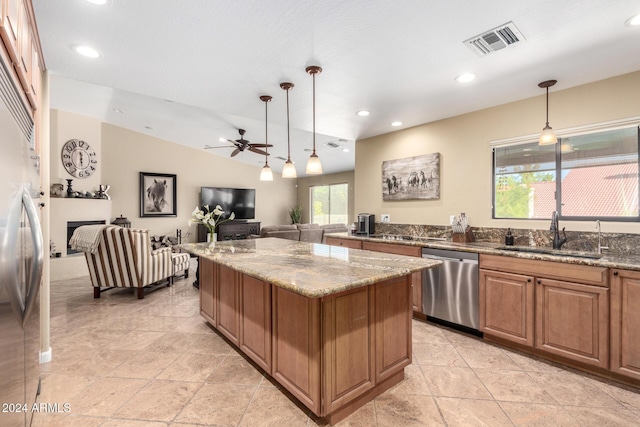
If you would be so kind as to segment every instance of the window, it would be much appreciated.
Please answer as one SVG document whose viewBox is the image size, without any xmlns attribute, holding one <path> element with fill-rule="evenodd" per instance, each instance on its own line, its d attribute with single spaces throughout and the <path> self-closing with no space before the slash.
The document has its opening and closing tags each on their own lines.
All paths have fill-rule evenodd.
<svg viewBox="0 0 640 427">
<path fill-rule="evenodd" d="M 493 218 L 521 218 L 544 219 L 550 218 L 553 211 L 557 210 L 563 219 L 604 219 L 626 221 L 639 221 L 640 217 L 638 198 L 639 194 L 639 127 L 630 127 L 559 138 L 559 143 L 551 146 L 540 146 L 533 142 L 494 148 Z"/>
<path fill-rule="evenodd" d="M 310 188 L 311 196 L 311 222 L 322 225 L 327 224 L 341 223 L 346 224 L 348 220 L 348 184 L 344 183 L 342 184 L 337 184 L 321 186 L 315 186 Z"/>
</svg>

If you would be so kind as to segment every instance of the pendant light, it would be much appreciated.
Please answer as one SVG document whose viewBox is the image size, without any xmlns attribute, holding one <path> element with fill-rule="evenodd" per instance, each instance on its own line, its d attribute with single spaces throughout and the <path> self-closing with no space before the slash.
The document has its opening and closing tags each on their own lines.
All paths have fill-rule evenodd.
<svg viewBox="0 0 640 427">
<path fill-rule="evenodd" d="M 260 181 L 273 181 L 273 174 L 268 164 L 268 119 L 267 108 L 268 104 L 272 99 L 272 97 L 267 95 L 260 96 L 260 100 L 265 103 L 265 160 L 265 164 L 261 171 L 260 176 Z"/>
<path fill-rule="evenodd" d="M 550 80 L 539 83 L 538 86 L 541 88 L 546 88 L 546 125 L 543 130 L 539 138 L 539 144 L 540 146 L 556 144 L 557 142 L 557 137 L 549 125 L 548 114 L 548 98 L 549 88 L 558 82 L 555 80 Z"/>
<path fill-rule="evenodd" d="M 295 84 L 288 82 L 284 82 L 280 84 L 280 87 L 286 91 L 287 119 L 287 133 L 288 153 L 288 157 L 284 165 L 282 173 L 282 178 L 297 178 L 297 173 L 294 165 L 290 158 L 290 136 L 289 113 L 289 90 L 293 88 Z"/>
<path fill-rule="evenodd" d="M 315 139 L 316 135 L 315 128 L 315 78 L 317 74 L 321 73 L 322 68 L 318 66 L 310 66 L 306 68 L 306 72 L 312 76 L 313 80 L 313 151 L 307 163 L 306 169 L 306 173 L 311 175 L 318 174 L 322 174 L 322 166 L 319 158 L 316 153 Z"/>
</svg>

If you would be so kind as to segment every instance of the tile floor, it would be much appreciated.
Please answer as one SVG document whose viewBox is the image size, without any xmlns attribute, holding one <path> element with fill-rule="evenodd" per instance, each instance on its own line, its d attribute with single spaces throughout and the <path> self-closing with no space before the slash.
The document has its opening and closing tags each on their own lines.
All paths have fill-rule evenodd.
<svg viewBox="0 0 640 427">
<path fill-rule="evenodd" d="M 323 424 L 298 406 L 205 324 L 198 314 L 198 292 L 192 287 L 193 275 L 189 279 L 177 281 L 174 287 L 158 289 L 139 301 L 130 290 L 111 290 L 94 301 L 88 277 L 51 283 L 51 335 L 53 361 L 42 366 L 43 385 L 41 403 L 69 403 L 70 413 L 39 413 L 34 419 L 35 426 L 134 426 L 138 427 L 233 426 L 311 426 Z M 406 380 L 363 407 L 338 425 L 345 426 L 598 426 L 640 426 L 640 393 L 523 355 L 487 344 L 478 339 L 438 326 L 413 320 L 413 364 L 406 367 Z"/>
</svg>

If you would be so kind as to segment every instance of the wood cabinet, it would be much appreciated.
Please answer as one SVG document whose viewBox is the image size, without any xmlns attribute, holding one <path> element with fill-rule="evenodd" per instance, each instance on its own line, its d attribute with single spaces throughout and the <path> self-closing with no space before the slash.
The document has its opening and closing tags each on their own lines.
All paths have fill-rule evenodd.
<svg viewBox="0 0 640 427">
<path fill-rule="evenodd" d="M 199 276 L 200 314 L 214 326 L 217 324 L 216 317 L 216 306 L 215 302 L 216 298 L 214 294 L 216 280 L 214 280 L 214 276 L 217 269 L 217 264 L 206 260 L 202 258 L 199 258 L 199 267 L 198 265 Z"/>
<path fill-rule="evenodd" d="M 14 63 L 18 61 L 18 39 L 19 35 L 18 24 L 20 4 L 24 7 L 23 0 L 0 0 L 1 3 L 0 8 L 2 12 L 0 19 L 0 35 L 10 58 Z"/>
<path fill-rule="evenodd" d="M 483 333 L 495 336 L 502 339 L 533 347 L 534 343 L 534 279 L 530 276 L 480 269 L 479 276 L 479 307 L 480 329 Z"/>
<path fill-rule="evenodd" d="M 608 368 L 609 359 L 608 344 L 609 303 L 607 269 L 600 267 L 487 255 L 480 255 L 480 329 L 488 338 L 493 337 L 531 347 L 545 354 L 550 354 L 601 368 Z"/>
<path fill-rule="evenodd" d="M 613 269 L 610 276 L 611 284 L 611 342 L 610 353 L 611 357 L 610 366 L 611 372 L 640 381 L 640 272 L 617 269 Z"/>
<path fill-rule="evenodd" d="M 246 239 L 253 235 L 258 236 L 260 233 L 260 228 L 261 222 L 243 222 L 231 221 L 219 225 L 217 228 L 217 241 L 238 240 Z M 198 225 L 198 242 L 206 242 L 208 232 L 206 227 L 202 225 Z"/>
<path fill-rule="evenodd" d="M 404 368 L 411 363 L 411 280 L 409 275 L 357 288 L 320 298 L 310 298 L 247 275 L 228 267 L 200 257 L 200 306 L 203 317 L 315 414 L 335 423 L 402 380 L 404 376 Z"/>
<path fill-rule="evenodd" d="M 363 241 L 362 244 L 362 249 L 387 253 L 395 254 L 418 257 L 422 257 L 422 247 L 376 242 Z M 422 278 L 423 272 L 417 272 L 412 274 L 412 308 L 414 312 L 422 314 Z"/>
<path fill-rule="evenodd" d="M 362 241 L 358 240 L 350 239 L 346 239 L 334 237 L 326 237 L 325 242 L 327 245 L 338 246 L 355 249 L 362 249 Z"/>
<path fill-rule="evenodd" d="M 600 286 L 594 286 L 554 280 L 536 278 L 536 347 L 546 352 L 591 365 L 607 369 L 609 364 L 608 354 L 609 324 L 609 308 L 608 289 Z"/>
</svg>

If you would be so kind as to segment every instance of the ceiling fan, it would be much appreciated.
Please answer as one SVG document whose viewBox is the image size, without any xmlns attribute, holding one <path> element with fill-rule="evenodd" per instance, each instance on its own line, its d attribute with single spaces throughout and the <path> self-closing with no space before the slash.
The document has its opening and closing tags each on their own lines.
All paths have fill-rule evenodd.
<svg viewBox="0 0 640 427">
<path fill-rule="evenodd" d="M 227 141 L 231 143 L 235 146 L 235 150 L 231 153 L 231 157 L 233 157 L 247 149 L 252 152 L 263 155 L 269 155 L 268 153 L 260 149 L 261 148 L 274 147 L 270 144 L 254 144 L 249 141 L 244 139 L 244 135 L 246 131 L 243 129 L 238 129 L 240 135 L 240 139 L 234 140 L 227 139 Z M 230 148 L 227 146 L 222 146 L 218 147 L 205 147 L 205 149 L 222 148 Z"/>
</svg>

